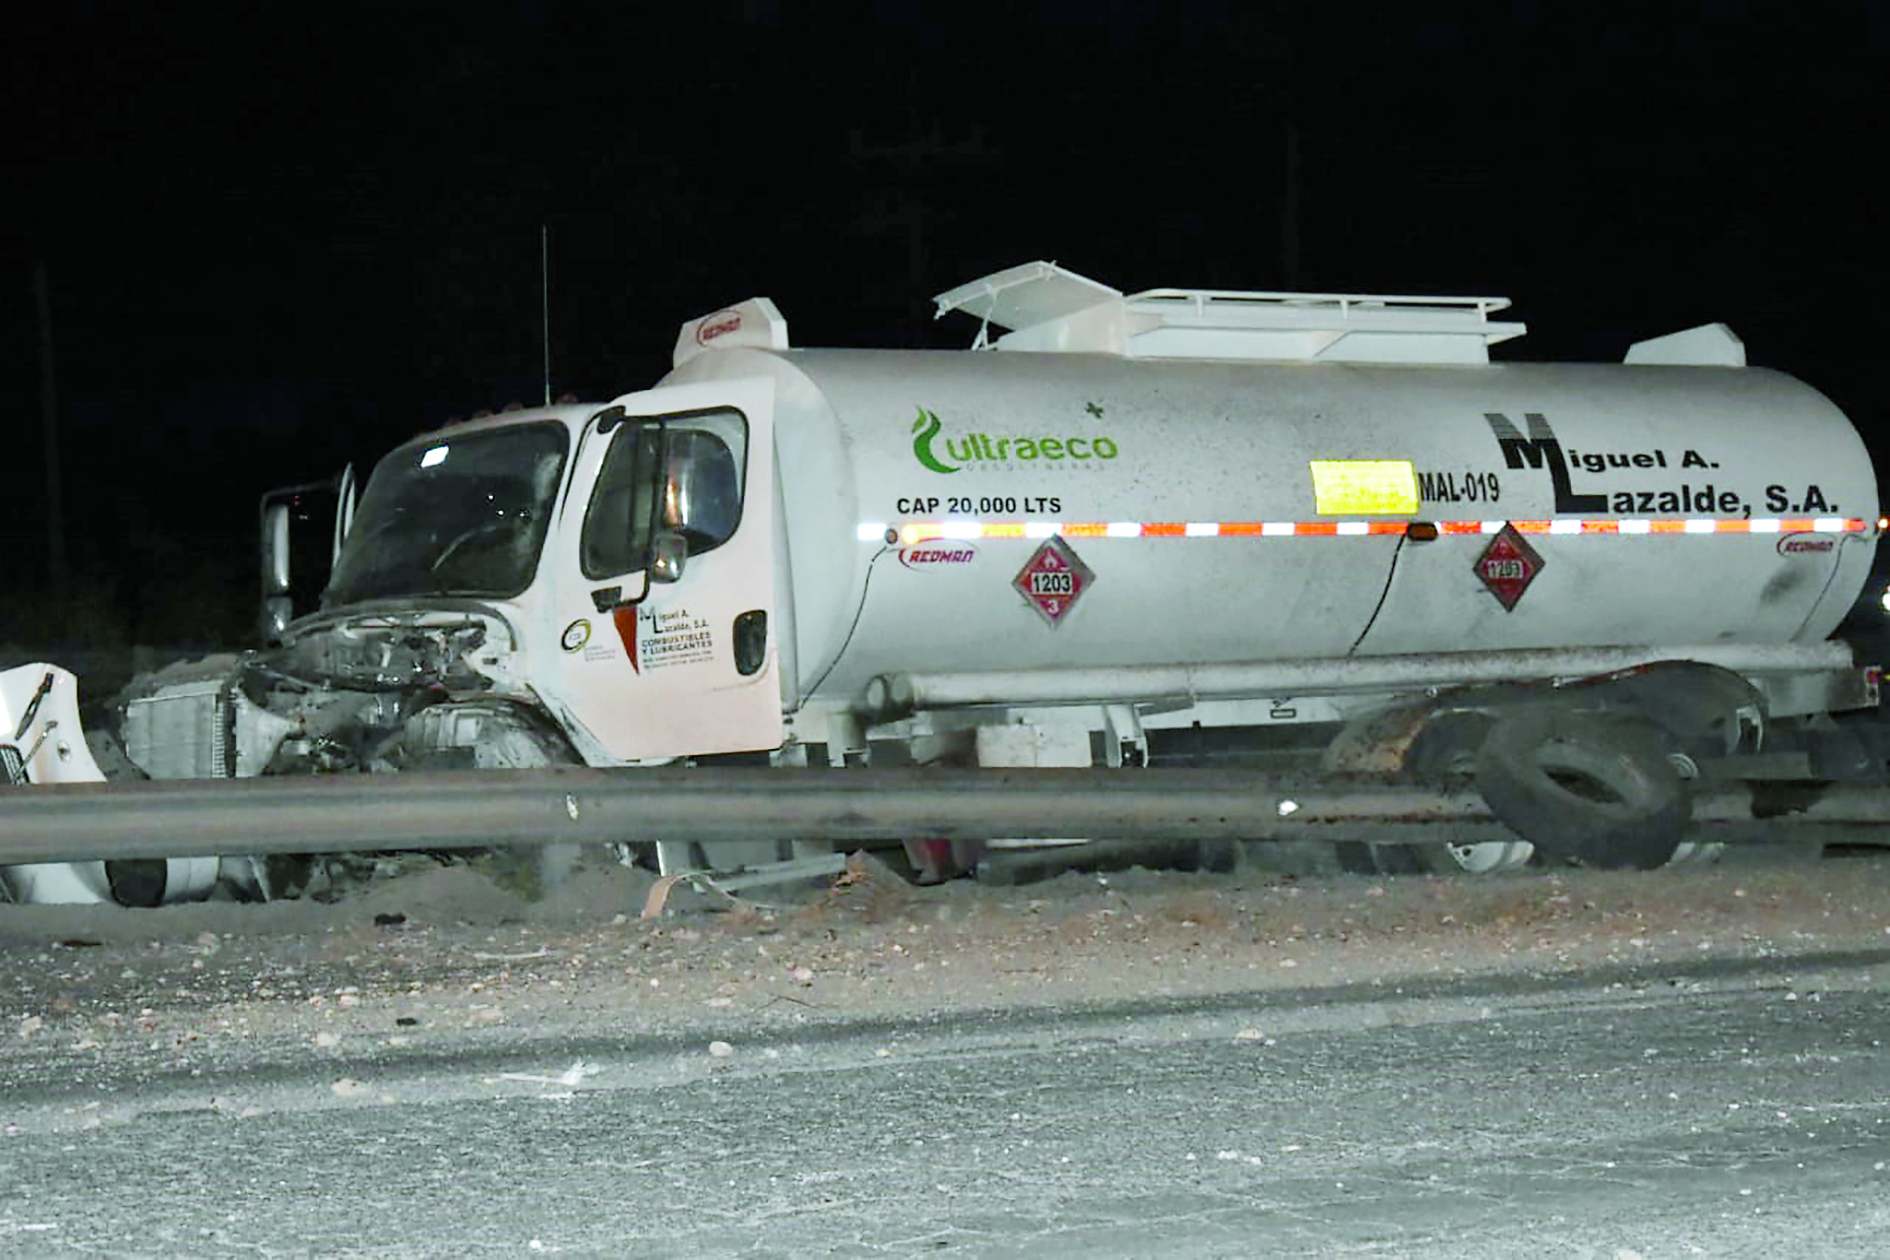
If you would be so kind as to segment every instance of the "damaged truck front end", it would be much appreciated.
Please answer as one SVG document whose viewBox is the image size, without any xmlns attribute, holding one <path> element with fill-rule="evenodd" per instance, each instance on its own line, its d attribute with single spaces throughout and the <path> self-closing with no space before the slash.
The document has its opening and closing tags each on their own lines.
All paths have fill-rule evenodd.
<svg viewBox="0 0 1890 1260">
<path fill-rule="evenodd" d="M 351 471 L 329 482 L 272 491 L 261 503 L 262 648 L 177 662 L 135 679 L 112 705 L 110 729 L 93 732 L 102 754 L 94 763 L 73 712 L 55 721 L 60 738 L 39 741 L 63 749 L 58 774 L 38 770 L 47 755 L 13 748 L 6 769 L 13 782 L 95 781 L 110 778 L 205 779 L 583 764 L 528 682 L 525 654 L 535 586 L 571 443 L 570 418 L 588 416 L 591 408 L 555 408 L 410 443 L 380 462 L 357 506 Z M 306 879 L 308 861 L 209 858 L 173 875 L 165 900 L 207 895 L 220 877 L 239 895 L 271 897 L 295 892 Z M 129 897 L 93 863 L 13 870 L 7 882 L 17 899 L 157 904 L 145 891 Z M 48 714 L 77 688 L 69 673 L 34 665 L 5 674 L 10 736 L 40 670 L 55 684 L 39 708 Z"/>
<path fill-rule="evenodd" d="M 126 694 L 122 716 L 125 753 L 147 777 L 164 779 L 379 772 L 419 769 L 519 767 L 577 763 L 566 739 L 536 709 L 529 691 L 514 685 L 510 676 L 517 653 L 515 637 L 503 614 L 492 610 L 427 609 L 321 615 L 295 623 L 280 647 L 177 664 L 142 679 Z"/>
<path fill-rule="evenodd" d="M 563 410 L 410 443 L 379 463 L 357 508 L 350 473 L 317 489 L 332 492 L 332 521 L 304 510 L 310 486 L 266 495 L 262 509 L 263 621 L 267 648 L 177 665 L 136 682 L 122 703 L 123 741 L 131 762 L 152 779 L 560 765 L 581 760 L 539 706 L 524 659 L 525 628 L 571 440 Z M 331 545 L 332 568 L 315 610 L 296 606 L 308 590 L 309 534 Z"/>
</svg>

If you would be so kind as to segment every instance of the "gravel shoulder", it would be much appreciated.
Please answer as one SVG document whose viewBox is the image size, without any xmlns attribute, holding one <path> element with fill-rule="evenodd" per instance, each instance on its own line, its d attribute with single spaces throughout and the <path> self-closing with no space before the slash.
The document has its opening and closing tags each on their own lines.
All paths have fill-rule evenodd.
<svg viewBox="0 0 1890 1260">
<path fill-rule="evenodd" d="M 16 1083 L 85 1077 L 89 1064 L 167 1076 L 309 1053 L 335 1058 L 416 1051 L 457 1038 L 525 1051 L 549 1038 L 744 1038 L 881 1021 L 962 1021 L 1009 1012 L 1250 995 L 1264 1002 L 1359 986 L 1387 989 L 1503 977 L 1550 979 L 1616 970 L 1693 972 L 1719 962 L 1890 961 L 1890 853 L 1792 863 L 1744 858 L 1655 872 L 1525 873 L 1495 877 L 1299 878 L 1249 866 L 1225 875 L 1128 870 L 1001 888 L 965 881 L 917 888 L 869 858 L 839 877 L 756 892 L 770 903 L 736 902 L 678 885 L 659 917 L 642 917 L 653 879 L 645 872 L 602 862 L 584 866 L 542 901 L 525 902 L 475 867 L 413 863 L 334 902 L 210 903 L 140 911 L 103 907 L 0 906 L 0 1074 Z"/>
</svg>

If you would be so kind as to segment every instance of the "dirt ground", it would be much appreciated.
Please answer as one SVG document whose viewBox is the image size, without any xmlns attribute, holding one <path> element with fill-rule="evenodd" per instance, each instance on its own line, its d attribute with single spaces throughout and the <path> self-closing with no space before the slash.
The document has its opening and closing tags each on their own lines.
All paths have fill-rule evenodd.
<svg viewBox="0 0 1890 1260">
<path fill-rule="evenodd" d="M 677 884 L 660 914 L 644 918 L 654 876 L 598 857 L 535 903 L 506 891 L 481 868 L 410 856 L 333 902 L 207 903 L 150 910 L 0 905 L 0 1043 L 38 1058 L 59 1049 L 83 1058 L 123 1053 L 175 1068 L 258 1040 L 328 1051 L 421 1044 L 431 1031 L 478 1029 L 519 1036 L 591 1028 L 728 1036 L 845 1020 L 947 1016 L 1042 1005 L 1290 990 L 1638 964 L 1655 969 L 1714 959 L 1883 953 L 1890 960 L 1890 850 L 1805 862 L 1731 854 L 1720 862 L 1652 872 L 1534 871 L 1484 878 L 1295 876 L 1246 860 L 1230 875 L 1131 870 L 1004 887 L 963 880 L 922 888 L 864 856 L 842 876 L 756 890 L 753 902 Z"/>
</svg>

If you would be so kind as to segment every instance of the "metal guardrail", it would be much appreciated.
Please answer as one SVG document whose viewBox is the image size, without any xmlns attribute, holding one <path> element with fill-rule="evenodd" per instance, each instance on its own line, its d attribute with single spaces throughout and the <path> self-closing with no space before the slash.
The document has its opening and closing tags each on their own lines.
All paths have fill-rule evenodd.
<svg viewBox="0 0 1890 1260">
<path fill-rule="evenodd" d="M 0 792 L 0 863 L 250 853 L 477 847 L 495 843 L 777 839 L 859 841 L 918 836 L 957 838 L 1086 836 L 1103 840 L 1169 834 L 1205 838 L 1275 838 L 1334 821 L 1416 821 L 1489 816 L 1475 793 L 1450 794 L 1381 784 L 1346 788 L 1224 771 L 994 770 L 894 769 L 860 772 L 706 768 L 586 769 L 582 768 L 45 785 Z"/>
<path fill-rule="evenodd" d="M 849 843 L 919 836 L 962 839 L 1017 838 L 1316 840 L 1359 838 L 1360 829 L 1406 833 L 1442 823 L 1494 830 L 1489 811 L 1474 790 L 1270 775 L 1224 770 L 887 769 L 867 772 L 669 767 L 657 769 L 580 768 L 0 787 L 0 864 L 210 855 L 464 848 L 500 844 L 808 839 Z M 1867 824 L 1890 820 L 1890 786 L 1871 784 L 1807 791 L 1788 816 L 1765 819 L 1768 807 L 1742 784 L 1696 795 L 1693 816 L 1704 840 L 1776 840 L 1780 824 Z"/>
</svg>

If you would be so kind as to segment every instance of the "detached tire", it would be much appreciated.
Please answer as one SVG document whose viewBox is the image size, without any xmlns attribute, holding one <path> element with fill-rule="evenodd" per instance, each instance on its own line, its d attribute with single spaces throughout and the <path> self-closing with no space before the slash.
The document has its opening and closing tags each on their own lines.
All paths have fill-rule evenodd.
<svg viewBox="0 0 1890 1260">
<path fill-rule="evenodd" d="M 1690 820 L 1691 799 L 1688 785 L 1668 759 L 1660 732 L 1646 725 L 1571 711 L 1548 709 L 1514 714 L 1495 725 L 1477 755 L 1475 779 L 1496 819 L 1536 845 L 1551 861 L 1572 861 L 1588 867 L 1654 869 L 1671 860 Z"/>
</svg>

